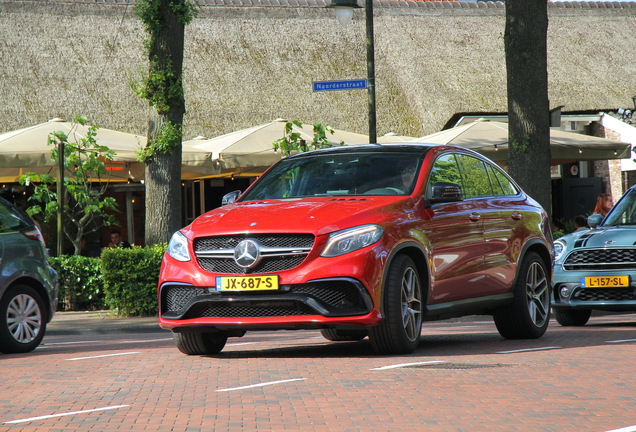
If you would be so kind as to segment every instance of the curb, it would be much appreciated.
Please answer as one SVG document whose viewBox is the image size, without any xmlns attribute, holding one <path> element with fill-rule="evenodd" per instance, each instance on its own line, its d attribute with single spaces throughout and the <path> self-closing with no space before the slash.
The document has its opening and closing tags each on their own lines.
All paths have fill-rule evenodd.
<svg viewBox="0 0 636 432">
<path fill-rule="evenodd" d="M 144 326 L 135 326 L 108 328 L 75 328 L 71 329 L 55 328 L 47 328 L 45 334 L 49 336 L 87 335 L 94 334 L 102 335 L 113 334 L 149 333 L 163 333 L 169 332 L 171 331 L 160 328 L 157 323 L 156 327 Z"/>
</svg>

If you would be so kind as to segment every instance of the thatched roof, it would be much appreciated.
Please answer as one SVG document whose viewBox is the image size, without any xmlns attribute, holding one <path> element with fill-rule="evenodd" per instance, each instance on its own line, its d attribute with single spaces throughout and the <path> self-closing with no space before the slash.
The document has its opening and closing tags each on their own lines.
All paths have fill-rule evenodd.
<svg viewBox="0 0 636 432">
<path fill-rule="evenodd" d="M 211 137 L 282 117 L 307 122 L 321 121 L 336 128 L 361 133 L 367 133 L 367 96 L 364 90 L 312 93 L 312 81 L 366 78 L 364 10 L 358 10 L 350 27 L 340 27 L 324 0 L 204 0 L 199 17 L 186 30 L 185 79 L 187 107 L 185 138 L 201 135 Z M 148 68 L 141 43 L 146 36 L 133 12 L 133 0 L 40 0 L 0 2 L 0 93 L 4 98 L 0 110 L 0 132 L 26 127 L 58 116 L 67 119 L 83 114 L 105 128 L 145 134 L 148 106 L 134 95 L 128 83 Z M 506 6 L 500 2 L 479 3 L 384 1 L 375 2 L 375 29 L 378 135 L 391 132 L 417 137 L 437 131 L 456 113 L 494 113 L 507 111 L 503 38 Z M 565 105 L 563 112 L 628 108 L 636 91 L 636 61 L 633 41 L 636 19 L 636 2 L 567 2 L 549 4 L 549 77 L 551 106 Z"/>
</svg>

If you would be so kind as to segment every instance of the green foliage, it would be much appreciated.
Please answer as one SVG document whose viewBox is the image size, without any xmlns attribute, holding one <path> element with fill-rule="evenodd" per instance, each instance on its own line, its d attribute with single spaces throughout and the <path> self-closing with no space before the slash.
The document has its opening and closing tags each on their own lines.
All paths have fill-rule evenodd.
<svg viewBox="0 0 636 432">
<path fill-rule="evenodd" d="M 171 60 L 167 59 L 166 64 L 163 66 L 155 56 L 150 63 L 148 76 L 142 83 L 132 82 L 131 87 L 137 96 L 151 103 L 154 109 L 160 114 L 166 114 L 170 109 L 170 107 L 183 103 L 184 99 L 184 95 L 181 76 L 175 73 Z"/>
<path fill-rule="evenodd" d="M 58 310 L 62 311 L 75 310 L 105 310 L 103 285 L 101 275 L 99 259 L 75 255 L 69 256 L 53 257 L 48 259 L 49 263 L 56 271 L 58 275 L 59 286 L 58 301 Z"/>
<path fill-rule="evenodd" d="M 290 154 L 294 151 L 299 152 L 304 152 L 313 149 L 327 148 L 332 146 L 326 134 L 334 134 L 333 127 L 323 125 L 322 122 L 316 122 L 313 126 L 313 141 L 308 145 L 302 137 L 300 133 L 294 131 L 294 126 L 302 128 L 303 124 L 299 121 L 286 122 L 284 137 L 273 142 L 273 146 L 276 151 L 280 150 L 282 154 L 286 156 Z M 338 144 L 344 145 L 343 140 Z"/>
<path fill-rule="evenodd" d="M 530 138 L 529 134 L 525 134 L 522 141 L 518 142 L 514 140 L 510 142 L 511 146 L 524 153 L 528 151 L 530 147 Z"/>
<path fill-rule="evenodd" d="M 135 8 L 135 14 L 140 19 L 146 30 L 151 36 L 161 29 L 163 22 L 162 23 L 161 1 L 155 0 L 137 0 Z M 198 3 L 187 0 L 175 0 L 169 2 L 169 6 L 174 14 L 176 15 L 179 22 L 183 25 L 188 25 L 198 14 L 199 7 Z"/>
<path fill-rule="evenodd" d="M 121 316 L 153 316 L 158 314 L 157 289 L 161 261 L 167 248 L 167 244 L 158 244 L 148 247 L 134 247 L 130 249 L 107 249 L 102 252 L 101 259 L 101 269 L 103 278 L 105 297 L 105 303 L 108 308 Z"/>
<path fill-rule="evenodd" d="M 160 115 L 166 115 L 174 106 L 180 106 L 184 104 L 184 95 L 181 72 L 175 69 L 171 58 L 167 56 L 162 60 L 153 51 L 157 43 L 157 36 L 164 26 L 164 15 L 166 11 L 162 10 L 162 5 L 166 4 L 175 15 L 179 23 L 186 26 L 198 15 L 198 4 L 189 0 L 174 0 L 169 2 L 157 0 L 138 0 L 135 7 L 135 13 L 142 23 L 149 37 L 144 43 L 149 55 L 150 62 L 148 76 L 140 83 L 131 81 L 131 87 L 137 96 L 149 102 L 155 111 Z M 149 142 L 139 155 L 138 159 L 143 162 L 149 161 L 156 153 L 169 154 L 181 143 L 182 134 L 181 127 L 168 121 L 162 129 L 160 137 L 155 142 Z"/>
<path fill-rule="evenodd" d="M 99 128 L 94 125 L 89 127 L 85 137 L 76 142 L 68 141 L 79 124 L 84 126 L 88 123 L 86 117 L 76 116 L 69 136 L 60 131 L 51 132 L 48 139 L 48 145 L 52 147 L 51 154 L 52 160 L 56 161 L 63 155 L 65 171 L 64 183 L 66 191 L 64 204 L 64 212 L 71 224 L 64 226 L 64 233 L 74 245 L 76 255 L 80 255 L 82 238 L 87 234 L 94 232 L 102 226 L 115 223 L 114 216 L 104 213 L 108 209 L 116 209 L 117 204 L 114 198 L 104 196 L 110 177 L 104 161 L 110 160 L 115 156 L 115 152 L 97 143 L 96 135 Z M 44 216 L 45 223 L 56 218 L 59 204 L 57 193 L 53 187 L 56 182 L 55 178 L 48 174 L 38 175 L 32 172 L 28 172 L 19 178 L 20 184 L 28 186 L 34 184 L 33 195 L 28 199 L 34 204 L 26 210 L 32 216 L 39 214 Z M 64 143 L 64 155 L 59 154 L 59 144 Z"/>
<path fill-rule="evenodd" d="M 167 121 L 165 125 L 161 130 L 157 139 L 152 141 L 138 153 L 138 160 L 141 162 L 145 162 L 151 160 L 154 155 L 159 154 L 170 154 L 177 146 L 181 145 L 182 139 L 182 130 L 180 126 L 176 125 L 169 121 Z"/>
</svg>

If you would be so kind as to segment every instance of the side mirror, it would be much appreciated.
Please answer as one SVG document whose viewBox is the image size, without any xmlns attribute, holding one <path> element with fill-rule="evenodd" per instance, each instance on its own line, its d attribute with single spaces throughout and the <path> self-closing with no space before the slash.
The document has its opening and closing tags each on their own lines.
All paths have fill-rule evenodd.
<svg viewBox="0 0 636 432">
<path fill-rule="evenodd" d="M 223 196 L 222 201 L 222 206 L 224 206 L 230 204 L 234 202 L 239 198 L 242 193 L 239 189 L 235 191 L 231 192 Z"/>
<path fill-rule="evenodd" d="M 457 202 L 463 200 L 463 195 L 460 186 L 456 184 L 447 182 L 436 182 L 432 187 L 431 191 L 431 195 L 428 200 L 431 204 L 442 203 Z"/>
<path fill-rule="evenodd" d="M 595 228 L 602 222 L 603 218 L 603 216 L 599 214 L 592 214 L 594 215 L 590 215 L 587 219 L 587 223 L 590 228 Z"/>
</svg>

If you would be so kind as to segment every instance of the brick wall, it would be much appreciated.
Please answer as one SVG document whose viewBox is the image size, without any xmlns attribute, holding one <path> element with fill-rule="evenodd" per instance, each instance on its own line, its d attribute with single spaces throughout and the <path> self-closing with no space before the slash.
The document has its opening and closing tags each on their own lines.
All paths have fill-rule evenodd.
<svg viewBox="0 0 636 432">
<path fill-rule="evenodd" d="M 615 160 L 599 161 L 594 161 L 593 166 L 593 176 L 603 178 L 603 192 L 611 194 L 616 203 L 623 193 L 623 187 L 621 165 L 620 159 Z M 621 136 L 613 131 L 604 127 L 599 123 L 593 122 L 590 129 L 591 135 L 619 141 Z"/>
</svg>

